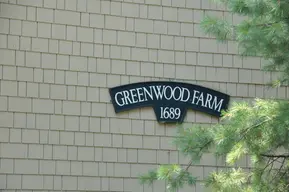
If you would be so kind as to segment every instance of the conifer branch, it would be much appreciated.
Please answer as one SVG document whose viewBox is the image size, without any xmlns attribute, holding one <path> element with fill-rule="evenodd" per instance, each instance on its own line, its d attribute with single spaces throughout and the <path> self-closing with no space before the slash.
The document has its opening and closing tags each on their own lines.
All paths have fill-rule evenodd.
<svg viewBox="0 0 289 192">
<path fill-rule="evenodd" d="M 201 146 L 199 151 L 201 152 L 202 150 L 213 142 L 213 140 L 208 141 L 204 146 L 203 144 L 202 148 Z M 187 166 L 185 170 L 188 171 L 188 169 L 192 166 L 193 162 L 193 160 L 191 160 Z"/>
<path fill-rule="evenodd" d="M 192 166 L 193 162 L 193 160 L 191 160 L 187 166 L 185 170 L 185 171 L 189 171 L 187 170 Z"/>
<path fill-rule="evenodd" d="M 274 180 L 278 178 L 277 177 L 281 172 L 281 171 L 284 166 L 285 160 L 287 159 L 284 158 L 281 164 L 281 165 L 278 170 L 275 174 L 275 176 L 271 179 L 270 183 L 274 181 Z M 282 176 L 279 177 L 279 179 L 281 179 L 286 175 L 287 171 L 285 171 Z"/>
<path fill-rule="evenodd" d="M 274 163 L 278 158 L 269 158 L 269 159 L 266 166 L 264 168 L 262 172 L 264 172 L 271 164 L 270 172 L 272 168 Z"/>
<path fill-rule="evenodd" d="M 286 154 L 281 155 L 277 155 L 265 154 L 261 154 L 261 156 L 271 158 L 285 158 L 285 159 L 289 158 L 289 154 L 284 155 Z"/>
<path fill-rule="evenodd" d="M 210 151 L 209 149 L 212 145 L 216 151 L 215 156 L 226 155 L 228 163 L 234 163 L 246 154 L 251 157 L 252 166 L 249 167 L 249 173 L 242 171 L 234 171 L 216 172 L 205 178 L 206 186 L 211 188 L 215 191 L 243 192 L 248 191 L 288 192 L 289 185 L 289 150 L 282 153 L 275 153 L 276 149 L 283 147 L 288 150 L 289 142 L 288 118 L 289 108 L 288 98 L 283 98 L 282 101 L 275 99 L 257 99 L 255 105 L 245 101 L 244 104 L 230 106 L 228 113 L 233 115 L 229 116 L 221 127 L 217 126 L 209 132 L 205 128 L 195 126 L 191 129 L 178 133 L 178 138 L 176 142 L 178 149 L 185 156 L 190 156 L 188 164 L 181 166 L 175 166 L 169 167 L 163 166 L 151 174 L 149 179 L 145 178 L 149 182 L 156 180 L 164 180 L 168 183 L 167 187 L 170 192 L 175 192 L 185 184 L 189 183 L 194 184 L 195 179 L 191 175 L 189 168 L 194 165 L 195 160 L 201 160 L 204 153 Z M 217 0 L 228 5 L 229 11 L 238 15 L 245 16 L 244 21 L 238 24 L 214 17 L 206 17 L 200 24 L 206 34 L 211 35 L 221 42 L 237 43 L 236 51 L 240 53 L 240 56 L 255 56 L 260 57 L 271 62 L 265 70 L 273 73 L 280 72 L 280 81 L 272 85 L 279 85 L 289 82 L 289 0 Z M 260 62 L 256 62 L 259 67 Z M 172 173 L 168 175 L 167 172 Z"/>
</svg>

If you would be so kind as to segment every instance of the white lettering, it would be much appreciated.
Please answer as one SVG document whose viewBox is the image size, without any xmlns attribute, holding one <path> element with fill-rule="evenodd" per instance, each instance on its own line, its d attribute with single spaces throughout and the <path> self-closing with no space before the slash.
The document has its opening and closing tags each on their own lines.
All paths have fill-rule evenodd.
<svg viewBox="0 0 289 192">
<path fill-rule="evenodd" d="M 156 86 L 144 87 L 140 87 L 122 91 L 118 92 L 114 95 L 114 100 L 118 106 L 122 106 L 130 104 L 133 104 L 150 100 L 161 100 L 163 99 L 170 100 L 172 99 L 176 101 L 187 102 L 192 98 L 191 104 L 198 105 L 220 112 L 224 101 L 224 99 L 220 99 L 212 94 L 206 93 L 201 92 L 197 90 L 193 90 L 192 96 L 191 98 L 191 93 L 189 89 L 182 87 L 177 86 L 173 88 L 174 87 L 162 85 L 158 85 Z"/>
<path fill-rule="evenodd" d="M 125 105 L 124 100 L 123 96 L 121 99 L 122 103 L 120 103 L 118 99 L 118 95 L 121 95 L 122 97 L 122 92 L 117 92 L 115 95 L 115 100 L 118 105 L 121 106 Z"/>
<path fill-rule="evenodd" d="M 200 101 L 201 101 L 203 108 L 204 106 L 204 102 L 203 93 L 201 93 L 196 104 L 197 106 Z"/>
<path fill-rule="evenodd" d="M 182 93 L 184 92 L 182 92 L 180 87 L 175 87 L 172 94 L 175 101 L 176 99 L 176 101 L 180 100 L 183 95 Z M 176 98 L 176 92 L 177 88 L 179 91 L 179 96 L 180 97 Z"/>
<path fill-rule="evenodd" d="M 192 100 L 192 104 L 195 104 L 195 99 L 198 99 L 200 97 L 196 96 L 196 93 L 201 93 L 199 91 L 195 90 L 194 89 L 193 99 Z"/>
<path fill-rule="evenodd" d="M 155 95 L 158 101 L 160 97 L 161 100 L 163 96 L 163 93 L 165 92 L 161 91 L 161 89 L 163 87 L 159 86 L 156 87 L 157 89 L 156 91 L 155 86 L 153 87 Z"/>
<path fill-rule="evenodd" d="M 139 102 L 143 102 L 144 100 L 144 99 L 140 97 L 144 95 L 143 92 L 139 92 L 144 89 L 142 88 L 136 88 Z"/>
<path fill-rule="evenodd" d="M 212 104 L 212 108 L 214 105 L 214 110 L 218 110 L 216 111 L 220 112 L 223 101 L 223 99 L 222 99 L 217 103 L 218 98 L 215 96 Z"/>
<path fill-rule="evenodd" d="M 125 102 L 127 105 L 129 100 L 129 103 L 133 103 L 132 102 L 129 97 L 129 92 L 125 90 L 124 92 L 123 90 L 124 100 L 125 98 Z"/>
<path fill-rule="evenodd" d="M 173 97 L 173 92 L 172 94 L 173 91 L 171 87 L 170 86 L 166 86 L 163 90 L 163 94 L 166 99 L 169 100 Z M 171 89 L 170 90 L 169 94 L 170 96 L 169 98 L 167 95 L 167 88 Z"/>
<path fill-rule="evenodd" d="M 212 108 L 211 103 L 210 103 L 212 99 L 212 95 L 211 94 L 207 94 L 205 105 L 206 108 L 208 104 L 208 106 L 211 110 Z"/>
<path fill-rule="evenodd" d="M 160 107 L 161 112 L 160 117 L 162 119 L 179 119 L 181 116 L 181 112 L 180 108 L 172 108 L 174 107 L 170 108 L 168 107 L 163 108 L 165 107 Z"/>
<path fill-rule="evenodd" d="M 137 103 L 138 101 L 134 99 L 137 97 L 137 96 L 135 92 L 137 90 L 133 89 L 130 89 L 130 91 L 131 97 L 133 102 L 131 103 Z"/>
<path fill-rule="evenodd" d="M 150 87 L 150 93 L 144 86 L 143 88 L 145 95 L 144 93 L 145 97 L 145 101 L 149 100 L 147 98 L 147 93 L 151 99 L 152 100 L 153 100 L 152 87 L 151 85 Z"/>
<path fill-rule="evenodd" d="M 190 91 L 186 88 L 182 88 L 181 101 L 183 102 L 187 102 L 189 100 L 190 96 Z M 187 93 L 187 98 L 185 99 L 184 100 L 185 90 Z"/>
</svg>

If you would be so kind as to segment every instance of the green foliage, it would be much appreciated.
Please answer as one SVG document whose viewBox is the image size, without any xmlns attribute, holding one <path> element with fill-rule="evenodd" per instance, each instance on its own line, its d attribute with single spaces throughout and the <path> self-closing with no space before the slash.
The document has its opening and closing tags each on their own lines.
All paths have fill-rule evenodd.
<svg viewBox="0 0 289 192">
<path fill-rule="evenodd" d="M 189 173 L 187 169 L 183 169 L 178 165 L 161 165 L 158 170 L 151 171 L 147 174 L 140 176 L 140 180 L 142 184 L 146 183 L 151 184 L 156 180 L 160 180 L 167 181 L 167 189 L 173 192 L 178 191 L 176 190 L 184 186 L 184 184 L 193 185 L 196 183 L 196 178 L 191 175 L 191 173 Z"/>
<path fill-rule="evenodd" d="M 147 183 L 151 184 L 158 179 L 166 182 L 168 190 L 174 192 L 186 184 L 193 185 L 198 178 L 193 177 L 188 171 L 190 166 L 194 164 L 198 164 L 204 153 L 212 152 L 217 157 L 226 157 L 226 162 L 228 166 L 227 171 L 212 172 L 204 181 L 205 186 L 214 192 L 289 192 L 289 102 L 275 99 L 255 99 L 254 103 L 241 102 L 232 104 L 228 111 L 224 111 L 220 123 L 210 127 L 194 126 L 190 128 L 179 127 L 174 142 L 180 152 L 191 160 L 187 167 L 183 167 L 176 165 L 162 165 L 157 169 L 152 171 L 145 175 L 141 176 L 142 183 Z M 206 16 L 201 23 L 201 26 L 207 35 L 215 36 L 216 40 L 226 43 L 228 40 L 237 42 L 239 52 L 241 56 L 256 56 L 261 57 L 268 62 L 264 69 L 268 71 L 279 72 L 279 78 L 272 82 L 273 87 L 277 87 L 289 82 L 289 0 L 215 0 L 216 2 L 225 4 L 230 12 L 240 15 L 244 18 L 241 22 L 235 25 L 223 19 L 210 16 Z M 240 168 L 234 169 L 239 159 L 249 157 L 252 168 L 246 171 Z"/>
<path fill-rule="evenodd" d="M 167 188 L 174 192 L 185 184 L 194 184 L 196 180 L 188 171 L 190 164 L 197 164 L 201 158 L 203 153 L 213 151 L 216 156 L 225 156 L 227 164 L 233 166 L 237 161 L 245 156 L 251 156 L 251 160 L 253 167 L 251 172 L 245 172 L 241 169 L 233 169 L 226 172 L 212 173 L 205 181 L 206 186 L 217 192 L 247 192 L 251 191 L 280 192 L 285 192 L 286 186 L 288 191 L 289 165 L 288 167 L 289 153 L 289 103 L 286 101 L 256 99 L 254 103 L 250 104 L 245 102 L 237 103 L 233 103 L 231 107 L 222 117 L 222 123 L 216 125 L 210 128 L 206 128 L 198 126 L 189 128 L 179 127 L 174 142 L 177 146 L 180 152 L 192 160 L 188 167 L 182 168 L 177 165 L 162 165 L 156 170 L 152 171 L 141 177 L 142 183 L 152 183 L 156 180 L 162 180 L 167 182 Z M 285 152 L 280 155 L 276 152 L 281 146 Z M 279 166 L 277 170 L 272 168 L 274 164 L 282 162 Z"/>
<path fill-rule="evenodd" d="M 179 127 L 177 130 L 177 138 L 178 139 L 174 140 L 174 144 L 178 147 L 178 149 L 184 156 L 188 156 L 193 161 L 191 162 L 197 163 L 199 162 L 201 158 L 203 153 L 208 152 L 211 146 L 212 146 L 213 134 L 212 132 L 208 131 L 208 128 L 199 126 L 196 130 L 196 128 L 183 129 L 185 128 Z"/>
<path fill-rule="evenodd" d="M 218 39 L 220 42 L 224 42 L 227 40 L 232 38 L 233 32 L 232 26 L 226 21 L 224 20 L 220 20 L 220 19 L 208 16 L 206 16 L 203 21 L 202 23 L 202 27 L 206 29 L 207 33 L 217 35 L 218 37 L 217 41 Z M 220 27 L 215 27 L 216 25 Z"/>
<path fill-rule="evenodd" d="M 232 0 L 220 1 L 217 2 L 222 2 L 226 4 L 229 10 L 233 13 L 244 17 L 243 21 L 236 25 L 235 25 L 219 18 L 210 16 L 206 16 L 201 23 L 201 28 L 208 34 L 215 36 L 218 40 L 223 42 L 227 40 L 235 40 L 238 44 L 240 56 L 260 56 L 267 60 L 267 66 L 263 69 L 270 71 L 283 71 L 282 75 L 279 80 L 281 83 L 288 83 L 289 78 L 289 2 L 286 0 L 280 0 L 280 4 L 277 0 Z"/>
<path fill-rule="evenodd" d="M 213 190 L 223 192 L 239 192 L 248 191 L 249 189 L 246 183 L 248 179 L 249 175 L 241 170 L 242 169 L 232 169 L 231 171 L 225 172 L 215 173 L 215 172 L 210 175 L 206 181 L 205 185 Z"/>
</svg>

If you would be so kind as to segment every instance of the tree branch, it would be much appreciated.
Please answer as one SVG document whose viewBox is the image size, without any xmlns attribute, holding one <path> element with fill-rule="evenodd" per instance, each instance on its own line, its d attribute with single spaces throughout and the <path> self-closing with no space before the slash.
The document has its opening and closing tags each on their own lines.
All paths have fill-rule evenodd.
<svg viewBox="0 0 289 192">
<path fill-rule="evenodd" d="M 251 129 L 256 128 L 273 119 L 269 118 L 267 119 L 266 119 L 256 124 L 252 125 L 248 127 L 243 130 L 242 131 L 240 134 L 241 137 L 240 138 L 237 143 L 244 139 L 245 137 L 246 139 L 246 135 Z"/>
<path fill-rule="evenodd" d="M 278 155 L 264 154 L 259 154 L 263 157 L 274 158 L 286 158 L 284 159 L 289 158 L 289 154 Z"/>
<path fill-rule="evenodd" d="M 200 147 L 199 153 L 200 152 L 207 146 L 210 145 L 213 141 L 214 140 L 211 140 L 207 142 L 204 146 Z M 188 170 L 191 166 L 193 164 L 193 160 L 191 160 L 187 166 L 185 170 L 185 171 L 189 171 Z"/>
</svg>

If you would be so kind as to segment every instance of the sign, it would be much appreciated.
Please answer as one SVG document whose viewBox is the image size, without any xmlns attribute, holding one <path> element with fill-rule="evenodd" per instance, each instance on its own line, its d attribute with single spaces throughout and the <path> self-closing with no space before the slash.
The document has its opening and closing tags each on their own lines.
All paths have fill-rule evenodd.
<svg viewBox="0 0 289 192">
<path fill-rule="evenodd" d="M 229 102 L 229 95 L 207 88 L 200 86 L 186 83 L 166 81 L 153 81 L 151 82 L 146 82 L 129 84 L 115 87 L 109 89 L 110 96 L 116 113 L 133 109 L 152 106 L 158 121 L 158 122 L 181 123 L 186 115 L 187 109 L 191 109 L 203 112 L 220 118 L 222 110 L 226 110 Z"/>
</svg>

